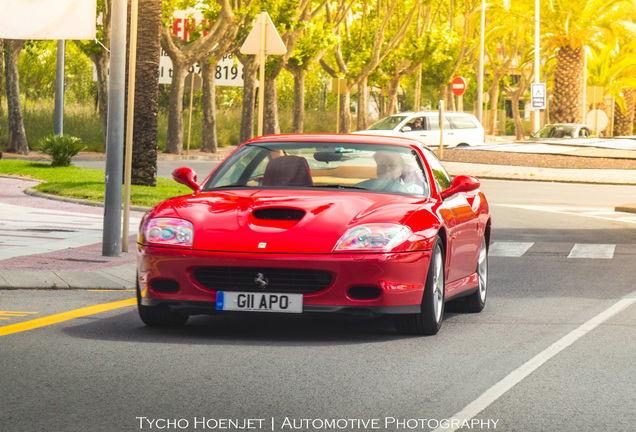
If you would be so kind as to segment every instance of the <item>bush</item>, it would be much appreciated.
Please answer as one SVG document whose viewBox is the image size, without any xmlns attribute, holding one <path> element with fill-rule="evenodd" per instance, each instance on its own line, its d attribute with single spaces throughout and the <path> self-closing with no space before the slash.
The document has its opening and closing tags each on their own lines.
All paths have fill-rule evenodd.
<svg viewBox="0 0 636 432">
<path fill-rule="evenodd" d="M 51 166 L 58 166 L 65 167 L 71 165 L 71 159 L 86 147 L 82 145 L 82 139 L 68 135 L 49 135 L 40 139 L 37 149 L 43 153 L 49 155 L 51 158 Z"/>
</svg>

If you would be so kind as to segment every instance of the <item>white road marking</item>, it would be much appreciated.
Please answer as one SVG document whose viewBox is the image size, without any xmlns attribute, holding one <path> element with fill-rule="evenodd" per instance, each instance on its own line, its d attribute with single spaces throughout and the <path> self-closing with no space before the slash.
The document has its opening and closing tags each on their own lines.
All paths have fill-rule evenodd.
<svg viewBox="0 0 636 432">
<path fill-rule="evenodd" d="M 615 245 L 611 244 L 575 244 L 568 256 L 568 258 L 581 258 L 604 259 L 612 259 L 614 255 Z"/>
<path fill-rule="evenodd" d="M 64 249 L 89 245 L 101 242 L 103 237 L 103 215 L 57 210 L 50 210 L 0 203 L 0 247 L 0 260 L 21 256 L 46 253 Z M 129 231 L 131 235 L 136 234 L 140 218 L 132 216 L 129 221 Z"/>
<path fill-rule="evenodd" d="M 500 204 L 494 203 L 493 206 L 498 206 L 516 208 L 560 214 L 586 217 L 591 218 L 616 222 L 622 222 L 630 224 L 636 224 L 636 219 L 633 215 L 633 213 L 622 212 L 616 211 L 612 208 L 597 208 L 575 207 L 569 207 L 542 205 L 527 205 L 505 204 Z"/>
<path fill-rule="evenodd" d="M 436 429 L 432 432 L 453 432 L 460 428 L 451 425 L 460 425 L 471 420 L 532 373 L 552 358 L 603 323 L 630 306 L 636 303 L 636 290 L 630 294 L 624 297 L 602 312 L 589 320 L 557 341 L 509 374 L 456 414 L 448 421 L 449 427 Z"/>
<path fill-rule="evenodd" d="M 494 242 L 490 247 L 488 252 L 489 256 L 494 257 L 520 257 L 526 253 L 529 248 L 535 243 L 531 242 Z"/>
</svg>

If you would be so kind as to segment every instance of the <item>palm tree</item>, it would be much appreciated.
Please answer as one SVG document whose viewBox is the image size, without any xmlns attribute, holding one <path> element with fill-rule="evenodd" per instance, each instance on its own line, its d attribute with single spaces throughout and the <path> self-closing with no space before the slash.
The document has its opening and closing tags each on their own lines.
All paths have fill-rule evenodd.
<svg viewBox="0 0 636 432">
<path fill-rule="evenodd" d="M 135 81 L 135 96 L 133 134 L 133 152 L 131 178 L 131 183 L 136 185 L 155 186 L 157 171 L 158 111 L 158 78 L 160 51 L 160 37 L 162 25 L 162 0 L 144 0 L 139 2 L 136 76 Z"/>
<path fill-rule="evenodd" d="M 604 102 L 595 108 L 604 109 L 610 118 L 614 107 L 614 136 L 618 128 L 618 135 L 631 135 L 632 124 L 628 121 L 627 106 L 628 98 L 624 94 L 630 94 L 627 90 L 636 88 L 636 81 L 633 77 L 636 70 L 636 53 L 627 45 L 605 45 L 597 49 L 591 48 L 588 60 L 588 75 L 587 84 L 591 86 L 603 87 L 605 95 L 611 96 L 615 103 L 607 106 Z"/>
<path fill-rule="evenodd" d="M 581 120 L 581 106 L 584 83 L 583 79 L 585 46 L 600 41 L 612 40 L 610 26 L 612 22 L 619 21 L 625 14 L 625 10 L 634 10 L 634 0 L 553 0 L 541 8 L 542 35 L 547 39 L 550 48 L 556 50 L 556 65 L 554 74 L 553 95 L 551 110 L 551 119 L 556 122 L 577 122 Z"/>
</svg>

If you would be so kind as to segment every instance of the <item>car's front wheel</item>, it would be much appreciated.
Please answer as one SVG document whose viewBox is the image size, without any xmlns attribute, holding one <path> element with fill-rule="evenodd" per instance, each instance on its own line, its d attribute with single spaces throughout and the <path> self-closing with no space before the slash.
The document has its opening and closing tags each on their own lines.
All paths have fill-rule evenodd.
<svg viewBox="0 0 636 432">
<path fill-rule="evenodd" d="M 167 307 L 162 305 L 158 306 L 146 306 L 142 304 L 139 284 L 137 282 L 137 296 L 138 312 L 142 322 L 148 326 L 155 327 L 177 327 L 185 325 L 189 318 L 189 315 L 177 314 L 173 312 Z"/>
<path fill-rule="evenodd" d="M 437 333 L 441 327 L 444 313 L 445 285 L 445 277 L 444 254 L 441 241 L 438 236 L 435 242 L 432 251 L 421 307 L 421 312 L 417 314 L 400 316 L 396 317 L 395 325 L 398 332 L 411 335 L 433 335 Z"/>
</svg>

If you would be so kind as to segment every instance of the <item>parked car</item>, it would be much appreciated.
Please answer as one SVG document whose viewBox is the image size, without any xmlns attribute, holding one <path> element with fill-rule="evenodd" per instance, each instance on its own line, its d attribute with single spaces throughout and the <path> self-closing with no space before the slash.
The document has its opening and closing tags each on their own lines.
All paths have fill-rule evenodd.
<svg viewBox="0 0 636 432">
<path fill-rule="evenodd" d="M 529 137 L 530 140 L 562 139 L 575 138 L 589 138 L 593 137 L 593 133 L 585 124 L 562 123 L 564 124 L 549 124 L 545 125 L 534 134 Z"/>
<path fill-rule="evenodd" d="M 423 112 L 406 112 L 387 117 L 381 120 L 365 130 L 353 132 L 357 134 L 387 135 L 413 138 L 430 147 L 438 147 L 440 142 L 439 111 L 425 111 Z M 486 142 L 484 129 L 475 116 L 466 113 L 448 112 L 444 114 L 443 147 L 471 146 L 482 145 Z"/>
<path fill-rule="evenodd" d="M 355 135 L 319 134 L 311 135 L 277 135 L 258 137 L 240 146 L 199 185 L 194 171 L 186 167 L 176 169 L 172 177 L 193 190 L 193 194 L 167 199 L 144 215 L 140 227 L 137 287 L 138 311 L 143 322 L 150 326 L 184 325 L 190 315 L 272 312 L 281 313 L 326 313 L 365 317 L 393 314 L 398 332 L 431 336 L 441 328 L 445 302 L 453 300 L 465 311 L 480 312 L 486 303 L 488 259 L 491 219 L 488 205 L 477 178 L 460 174 L 452 180 L 433 153 L 412 139 Z"/>
</svg>

